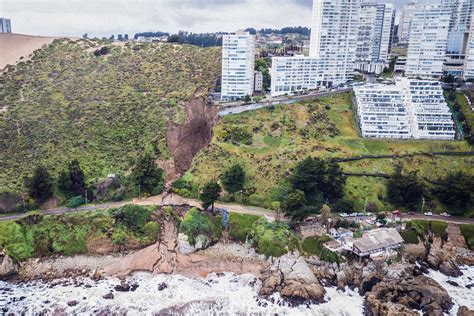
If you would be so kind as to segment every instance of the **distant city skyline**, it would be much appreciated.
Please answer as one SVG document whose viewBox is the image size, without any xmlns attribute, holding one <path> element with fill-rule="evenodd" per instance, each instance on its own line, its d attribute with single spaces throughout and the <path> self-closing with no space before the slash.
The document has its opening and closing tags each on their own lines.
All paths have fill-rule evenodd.
<svg viewBox="0 0 474 316">
<path fill-rule="evenodd" d="M 138 32 L 151 31 L 162 31 L 174 33 L 180 30 L 195 32 L 230 32 L 240 28 L 254 27 L 258 29 L 263 28 L 279 28 L 287 26 L 310 26 L 312 0 L 140 0 L 132 2 L 127 0 L 98 0 L 93 2 L 82 0 L 1 0 L 0 5 L 0 12 L 3 17 L 11 19 L 14 33 L 34 35 L 53 36 L 81 36 L 86 32 L 92 37 L 101 37 L 119 33 L 132 35 Z M 376 2 L 393 2 L 398 10 L 410 0 L 379 1 Z M 429 0 L 420 0 L 421 4 Z"/>
</svg>

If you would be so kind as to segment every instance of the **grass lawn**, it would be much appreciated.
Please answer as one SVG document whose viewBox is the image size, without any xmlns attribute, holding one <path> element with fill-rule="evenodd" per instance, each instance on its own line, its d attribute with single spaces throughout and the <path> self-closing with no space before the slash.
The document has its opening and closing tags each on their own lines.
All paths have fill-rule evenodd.
<svg viewBox="0 0 474 316">
<path fill-rule="evenodd" d="M 235 163 L 240 163 L 245 169 L 247 176 L 247 186 L 252 193 L 247 198 L 247 204 L 270 208 L 272 200 L 272 189 L 280 183 L 296 163 L 308 156 L 327 158 L 340 157 L 349 157 L 361 155 L 379 155 L 451 151 L 470 151 L 470 146 L 465 142 L 451 141 L 429 141 L 425 140 L 409 141 L 363 139 L 359 135 L 355 121 L 350 93 L 345 93 L 315 101 L 281 106 L 233 115 L 223 117 L 214 129 L 214 135 L 211 145 L 196 156 L 191 170 L 193 183 L 197 185 L 218 177 L 222 172 Z M 400 159 L 365 160 L 340 163 L 344 171 L 355 173 L 365 172 L 390 174 L 394 172 L 396 165 L 401 165 L 407 171 L 418 171 L 420 175 L 435 180 L 453 171 L 462 171 L 474 174 L 473 161 L 472 157 L 416 156 Z M 354 201 L 357 210 L 362 210 L 366 201 L 375 204 L 379 210 L 389 210 L 393 208 L 386 200 L 386 180 L 380 178 L 358 177 L 348 177 L 345 193 L 346 197 Z M 253 135 L 252 145 L 246 145 L 236 142 L 228 141 L 228 128 L 233 126 L 244 129 Z M 445 211 L 441 204 L 434 201 L 430 205 L 433 212 Z"/>
</svg>

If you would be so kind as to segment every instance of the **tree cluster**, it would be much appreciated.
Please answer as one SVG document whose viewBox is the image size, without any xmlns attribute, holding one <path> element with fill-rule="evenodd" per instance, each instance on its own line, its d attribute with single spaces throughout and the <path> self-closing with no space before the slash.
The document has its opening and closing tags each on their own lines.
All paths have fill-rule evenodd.
<svg viewBox="0 0 474 316">
<path fill-rule="evenodd" d="M 343 197 L 343 192 L 346 181 L 346 178 L 337 164 L 317 158 L 308 157 L 297 164 L 289 180 L 289 184 L 280 191 L 281 209 L 285 215 L 297 221 L 302 220 L 311 214 L 316 212 L 321 209 L 324 204 L 330 202 L 335 203 Z"/>
</svg>

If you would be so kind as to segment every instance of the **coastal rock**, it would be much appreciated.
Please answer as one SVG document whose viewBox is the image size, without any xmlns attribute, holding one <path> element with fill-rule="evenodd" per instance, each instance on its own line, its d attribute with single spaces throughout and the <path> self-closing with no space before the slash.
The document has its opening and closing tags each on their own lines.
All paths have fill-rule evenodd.
<svg viewBox="0 0 474 316">
<path fill-rule="evenodd" d="M 5 254 L 0 253 L 0 280 L 9 278 L 18 273 L 18 267 L 8 255 L 3 255 Z"/>
<path fill-rule="evenodd" d="M 129 292 L 131 290 L 131 286 L 127 283 L 123 281 L 122 280 L 121 284 L 115 286 L 114 289 L 119 292 Z"/>
<path fill-rule="evenodd" d="M 112 292 L 108 292 L 110 293 L 104 295 L 103 298 L 106 299 L 111 300 L 109 299 L 114 299 L 114 294 Z"/>
<path fill-rule="evenodd" d="M 313 302 L 321 303 L 324 302 L 325 290 L 319 283 L 308 283 L 304 280 L 302 281 L 291 279 L 285 281 L 283 289 L 281 290 L 281 294 L 283 297 L 287 297 L 297 301 L 301 300 L 301 302 L 309 300 Z"/>
<path fill-rule="evenodd" d="M 302 258 L 297 252 L 287 254 L 279 258 L 273 260 L 271 267 L 262 276 L 262 286 L 260 290 L 260 295 L 269 295 L 275 292 L 280 292 L 283 297 L 287 299 L 292 303 L 296 305 L 300 304 L 306 301 L 318 302 L 319 303 L 324 301 L 325 289 L 319 282 L 303 256 Z"/>
<path fill-rule="evenodd" d="M 474 311 L 470 310 L 467 306 L 462 306 L 458 309 L 457 316 L 474 316 Z"/>
<path fill-rule="evenodd" d="M 411 309 L 419 309 L 431 315 L 442 315 L 450 310 L 453 304 L 451 299 L 446 290 L 440 286 L 437 282 L 425 276 L 420 276 L 388 281 L 384 280 L 373 287 L 366 295 L 367 309 L 371 315 L 387 315 L 390 308 L 389 303 L 399 304 Z"/>
<path fill-rule="evenodd" d="M 182 233 L 178 233 L 178 242 L 179 252 L 184 255 L 185 255 L 197 252 L 198 250 L 202 250 L 208 247 L 210 243 L 209 239 L 204 235 L 198 235 L 195 239 L 195 244 L 194 246 L 190 244 L 188 236 Z"/>
<path fill-rule="evenodd" d="M 414 263 L 425 258 L 427 254 L 427 250 L 423 242 L 421 242 L 417 244 L 407 244 L 405 245 L 404 254 L 404 259 L 413 264 Z"/>
<path fill-rule="evenodd" d="M 463 275 L 455 261 L 452 259 L 456 257 L 457 250 L 455 246 L 450 242 L 444 243 L 441 238 L 435 238 L 426 257 L 426 261 L 431 268 L 439 271 L 448 276 L 457 277 Z"/>
<path fill-rule="evenodd" d="M 77 306 L 79 303 L 77 300 L 73 300 L 68 302 L 67 301 L 67 305 L 71 307 Z"/>
<path fill-rule="evenodd" d="M 162 291 L 168 287 L 168 286 L 167 284 L 163 282 L 162 284 L 161 282 L 158 286 L 158 291 Z"/>
<path fill-rule="evenodd" d="M 275 260 L 275 264 L 283 275 L 284 279 L 302 280 L 307 283 L 313 283 L 318 282 L 316 277 L 308 265 L 304 258 L 297 253 L 287 254 Z"/>
</svg>

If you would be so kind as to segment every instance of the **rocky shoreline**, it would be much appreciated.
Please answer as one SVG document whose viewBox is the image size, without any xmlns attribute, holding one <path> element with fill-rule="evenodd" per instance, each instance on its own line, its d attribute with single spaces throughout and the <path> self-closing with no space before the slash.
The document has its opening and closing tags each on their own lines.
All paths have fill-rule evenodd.
<svg viewBox="0 0 474 316">
<path fill-rule="evenodd" d="M 267 258 L 257 253 L 251 246 L 232 243 L 220 243 L 210 246 L 203 243 L 200 248 L 190 248 L 189 244 L 182 246 L 175 223 L 168 221 L 164 225 L 159 242 L 146 248 L 128 254 L 99 256 L 56 257 L 43 259 L 33 259 L 17 267 L 8 256 L 2 256 L 0 263 L 0 275 L 16 284 L 34 281 L 43 281 L 53 286 L 60 285 L 80 284 L 79 279 L 85 277 L 98 281 L 108 277 L 118 277 L 123 281 L 102 298 L 113 301 L 115 292 L 132 292 L 140 285 L 128 283 L 126 278 L 136 272 L 149 272 L 153 274 L 176 274 L 194 278 L 205 278 L 211 273 L 231 272 L 236 275 L 251 274 L 261 283 L 258 294 L 263 298 L 268 298 L 275 293 L 279 293 L 284 300 L 292 306 L 324 303 L 326 299 L 326 287 L 336 287 L 340 290 L 349 289 L 357 290 L 365 300 L 365 315 L 416 315 L 420 312 L 431 315 L 443 315 L 451 310 L 454 304 L 446 289 L 428 276 L 428 269 L 433 269 L 453 278 L 462 275 L 459 265 L 474 266 L 474 255 L 472 251 L 454 246 L 450 241 L 436 238 L 427 246 L 423 244 L 406 246 L 402 257 L 395 263 L 389 264 L 384 261 L 359 261 L 354 258 L 340 264 L 324 262 L 317 257 L 303 257 L 297 252 L 287 254 L 279 258 Z M 466 307 L 461 307 L 458 315 L 473 315 L 473 311 Z M 166 289 L 167 284 L 160 284 L 158 290 Z M 185 248 L 186 254 L 180 252 Z"/>
</svg>

